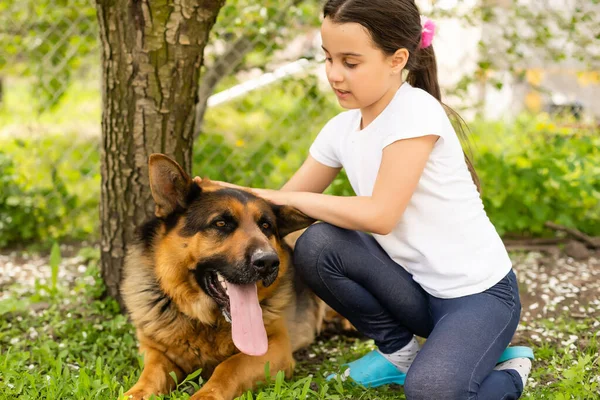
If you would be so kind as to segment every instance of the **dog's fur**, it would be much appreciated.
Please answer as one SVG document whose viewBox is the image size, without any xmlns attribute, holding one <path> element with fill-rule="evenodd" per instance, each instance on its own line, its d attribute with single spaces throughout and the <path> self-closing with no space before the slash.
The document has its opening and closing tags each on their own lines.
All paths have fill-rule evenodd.
<svg viewBox="0 0 600 400">
<path fill-rule="evenodd" d="M 149 398 L 151 394 L 168 393 L 176 385 L 169 374 L 174 371 L 179 381 L 200 367 L 206 383 L 191 399 L 229 400 L 254 387 L 256 382 L 264 379 L 265 363 L 269 362 L 272 375 L 282 369 L 289 378 L 294 366 L 292 352 L 311 343 L 320 330 L 325 309 L 323 303 L 294 276 L 291 247 L 282 240 L 285 235 L 310 225 L 314 220 L 290 207 L 273 205 L 247 191 L 223 187 L 206 180 L 199 185 L 192 180 L 177 163 L 164 155 L 154 154 L 149 159 L 150 186 L 156 205 L 156 217 L 148 221 L 139 232 L 137 241 L 130 246 L 125 262 L 122 294 L 130 316 L 136 328 L 145 365 L 138 381 L 126 394 L 135 399 Z M 229 306 L 208 288 L 209 276 L 217 272 L 228 281 L 239 283 L 257 282 L 258 294 L 268 339 L 268 350 L 263 356 L 251 356 L 240 352 L 233 343 L 231 324 L 224 318 Z M 279 258 L 279 266 L 259 273 L 252 260 L 257 251 L 261 254 L 268 252 Z"/>
</svg>

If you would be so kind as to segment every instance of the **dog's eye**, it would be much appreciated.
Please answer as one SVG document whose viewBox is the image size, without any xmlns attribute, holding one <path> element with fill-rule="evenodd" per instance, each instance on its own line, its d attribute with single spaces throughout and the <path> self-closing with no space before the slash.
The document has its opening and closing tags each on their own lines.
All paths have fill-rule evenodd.
<svg viewBox="0 0 600 400">
<path fill-rule="evenodd" d="M 262 228 L 265 229 L 270 229 L 271 227 L 271 225 L 267 222 L 263 222 L 262 224 Z"/>
<path fill-rule="evenodd" d="M 227 218 L 223 218 L 221 219 L 215 219 L 211 224 L 211 225 L 215 231 L 215 232 L 219 232 L 221 234 L 228 234 L 233 232 L 237 228 L 237 224 L 235 220 L 231 220 Z"/>
</svg>

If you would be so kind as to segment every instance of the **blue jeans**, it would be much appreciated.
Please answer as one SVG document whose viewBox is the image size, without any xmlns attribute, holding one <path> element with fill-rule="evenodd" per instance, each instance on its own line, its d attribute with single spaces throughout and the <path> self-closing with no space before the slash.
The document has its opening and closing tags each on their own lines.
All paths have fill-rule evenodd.
<svg viewBox="0 0 600 400">
<path fill-rule="evenodd" d="M 404 347 L 415 334 L 428 339 L 408 371 L 405 384 L 405 394 L 408 400 L 463 399 L 518 399 L 523 389 L 521 378 L 515 370 L 494 371 L 494 366 L 514 335 L 520 316 L 521 307 L 516 278 L 512 271 L 494 286 L 484 292 L 452 299 L 437 298 L 425 292 L 409 273 L 391 259 L 371 235 L 344 229 L 320 222 L 309 227 L 297 241 L 293 260 L 300 275 L 313 291 L 330 306 L 353 324 L 358 331 L 371 338 L 382 352 L 389 354 Z"/>
</svg>

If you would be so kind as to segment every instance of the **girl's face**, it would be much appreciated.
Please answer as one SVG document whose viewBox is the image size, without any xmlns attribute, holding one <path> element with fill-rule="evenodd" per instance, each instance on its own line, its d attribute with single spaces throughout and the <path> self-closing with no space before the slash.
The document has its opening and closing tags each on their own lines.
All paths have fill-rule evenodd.
<svg viewBox="0 0 600 400">
<path fill-rule="evenodd" d="M 321 28 L 323 47 L 326 57 L 326 69 L 328 80 L 336 95 L 341 106 L 347 109 L 360 109 L 364 117 L 366 111 L 374 112 L 375 116 L 382 111 L 391 100 L 401 83 L 401 72 L 408 58 L 406 50 L 400 54 L 400 60 L 397 55 L 388 56 L 381 50 L 375 46 L 367 30 L 361 25 L 357 23 L 333 23 L 328 17 L 323 20 Z M 406 59 L 401 59 L 406 52 Z"/>
</svg>

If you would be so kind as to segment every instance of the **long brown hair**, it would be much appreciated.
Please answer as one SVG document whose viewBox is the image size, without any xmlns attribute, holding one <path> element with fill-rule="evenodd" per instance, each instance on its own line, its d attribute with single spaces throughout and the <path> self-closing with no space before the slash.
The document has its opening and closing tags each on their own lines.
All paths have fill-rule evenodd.
<svg viewBox="0 0 600 400">
<path fill-rule="evenodd" d="M 421 17 L 418 8 L 413 0 L 328 0 L 324 6 L 324 17 L 328 18 L 335 23 L 358 23 L 367 29 L 375 45 L 387 55 L 393 55 L 398 49 L 406 48 L 410 54 L 405 69 L 409 70 L 406 80 L 411 86 L 423 89 L 437 99 L 442 104 L 453 123 L 462 142 L 468 147 L 467 126 L 463 119 L 453 110 L 442 102 L 441 93 L 437 75 L 437 64 L 434 50 L 432 45 L 425 48 L 420 48 L 422 34 Z M 480 182 L 469 156 L 464 153 L 466 163 L 477 189 L 480 190 Z"/>
</svg>

